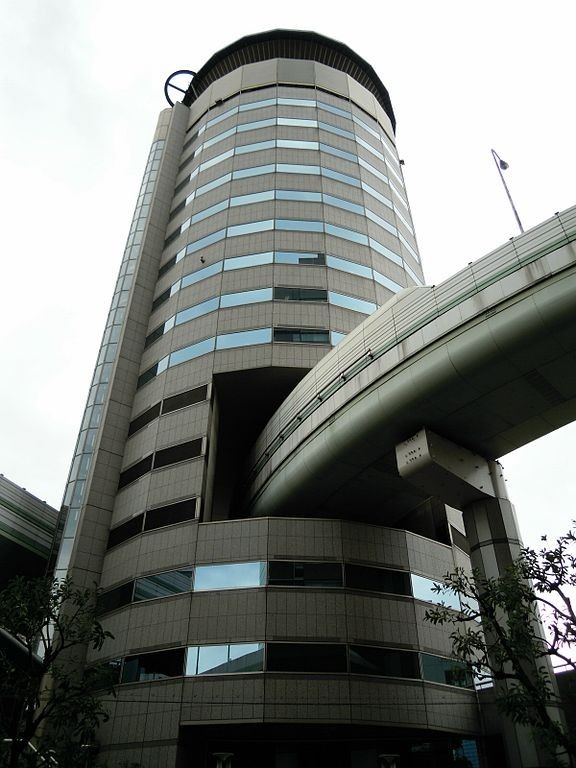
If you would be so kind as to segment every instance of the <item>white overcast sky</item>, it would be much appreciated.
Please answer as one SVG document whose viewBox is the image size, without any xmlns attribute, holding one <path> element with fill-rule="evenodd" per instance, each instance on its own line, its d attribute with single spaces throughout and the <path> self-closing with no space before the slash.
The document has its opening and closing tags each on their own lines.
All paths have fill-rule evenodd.
<svg viewBox="0 0 576 768">
<path fill-rule="evenodd" d="M 175 0 L 3 0 L 0 26 L 1 270 L 0 333 L 0 473 L 59 508 L 112 291 L 158 112 L 164 107 L 163 83 L 169 73 L 182 68 L 197 70 L 216 51 L 245 35 L 280 27 L 312 30 L 346 43 L 373 66 L 389 90 L 397 119 L 397 138 L 427 281 L 434 284 L 516 235 L 516 225 L 489 152 L 492 146 L 511 164 L 506 176 L 526 230 L 576 202 L 574 31 L 576 27 L 575 0 L 482 0 L 401 0 L 357 3 L 319 0 L 186 2 Z M 575 517 L 576 477 L 574 466 L 576 428 L 572 425 L 502 459 L 526 543 L 538 546 L 540 534 L 561 534 Z"/>
</svg>

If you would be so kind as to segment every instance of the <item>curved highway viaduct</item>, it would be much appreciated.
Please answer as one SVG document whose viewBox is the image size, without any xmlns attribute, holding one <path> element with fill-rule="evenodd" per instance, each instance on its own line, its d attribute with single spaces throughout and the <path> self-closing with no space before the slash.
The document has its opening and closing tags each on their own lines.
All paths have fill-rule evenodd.
<svg viewBox="0 0 576 768">
<path fill-rule="evenodd" d="M 407 289 L 383 306 L 343 340 L 298 385 L 273 416 L 259 438 L 249 462 L 245 499 L 246 511 L 254 515 L 346 516 L 407 528 L 407 519 L 431 498 L 461 510 L 474 568 L 487 577 L 497 576 L 517 555 L 521 546 L 513 508 L 509 501 L 497 458 L 576 419 L 576 210 L 575 206 L 514 239 L 437 286 Z M 521 729 L 510 728 L 504 734 L 512 766 L 548 765 Z"/>
</svg>

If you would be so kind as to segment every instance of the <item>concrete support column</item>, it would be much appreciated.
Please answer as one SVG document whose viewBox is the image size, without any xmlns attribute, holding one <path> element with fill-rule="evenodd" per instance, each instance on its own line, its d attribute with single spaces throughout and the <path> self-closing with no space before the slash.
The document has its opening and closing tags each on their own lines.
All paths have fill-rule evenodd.
<svg viewBox="0 0 576 768">
<path fill-rule="evenodd" d="M 438 497 L 445 503 L 462 510 L 467 539 L 470 545 L 471 567 L 483 578 L 498 578 L 519 555 L 522 546 L 514 509 L 508 498 L 501 466 L 496 462 L 485 459 L 423 428 L 415 436 L 395 447 L 400 475 L 428 493 Z M 540 768 L 555 764 L 548 753 L 538 747 L 529 728 L 515 724 L 507 718 L 500 718 L 500 728 L 506 747 L 510 768 Z M 550 674 L 554 685 L 553 673 L 550 666 Z"/>
</svg>

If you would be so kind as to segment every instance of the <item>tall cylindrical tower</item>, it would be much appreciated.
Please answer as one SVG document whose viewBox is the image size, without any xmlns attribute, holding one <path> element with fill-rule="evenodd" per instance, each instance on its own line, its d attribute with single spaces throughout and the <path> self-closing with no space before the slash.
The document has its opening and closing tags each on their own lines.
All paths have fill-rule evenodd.
<svg viewBox="0 0 576 768">
<path fill-rule="evenodd" d="M 405 287 L 422 285 L 423 277 L 394 137 L 395 121 L 387 91 L 371 67 L 346 46 L 313 33 L 278 30 L 244 38 L 213 56 L 195 76 L 182 102 L 160 115 L 106 328 L 65 497 L 66 520 L 56 569 L 59 576 L 69 571 L 77 582 L 100 584 L 102 621 L 115 637 L 87 663 L 108 662 L 118 670 L 118 699 L 110 703 L 111 719 L 99 736 L 109 764 L 229 766 L 380 766 L 400 755 L 399 765 L 417 765 L 421 751 L 448 766 L 462 751 L 475 756 L 476 704 L 466 672 L 450 659 L 450 639 L 422 621 L 433 581 L 466 557 L 451 542 L 433 504 L 424 505 L 405 527 L 391 528 L 353 508 L 330 520 L 311 507 L 292 509 L 290 517 L 247 518 L 241 501 L 245 459 L 263 426 L 298 382 L 345 335 Z"/>
</svg>

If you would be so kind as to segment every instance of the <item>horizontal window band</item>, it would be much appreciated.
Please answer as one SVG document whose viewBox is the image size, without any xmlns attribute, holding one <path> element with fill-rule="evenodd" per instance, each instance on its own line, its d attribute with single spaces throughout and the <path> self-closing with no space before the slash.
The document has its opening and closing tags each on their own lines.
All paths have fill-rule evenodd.
<svg viewBox="0 0 576 768">
<path fill-rule="evenodd" d="M 219 260 L 206 267 L 201 268 L 185 275 L 160 294 L 155 300 L 156 308 L 161 305 L 180 290 L 219 274 L 223 271 L 229 271 L 275 263 L 280 264 L 302 266 L 326 266 L 373 280 L 386 287 L 394 293 L 399 292 L 404 287 L 372 268 L 349 260 L 327 254 L 315 252 L 297 252 L 269 251 Z"/>
<path fill-rule="evenodd" d="M 393 142 L 387 137 L 386 130 L 373 116 L 367 115 L 379 129 L 378 130 L 351 111 L 313 98 L 307 99 L 284 97 L 272 97 L 272 98 L 245 103 L 232 108 L 212 119 L 207 121 L 197 128 L 200 118 L 186 132 L 192 131 L 192 135 L 186 142 L 183 149 L 187 148 L 191 143 L 208 129 L 239 113 L 276 106 L 285 106 L 313 108 L 343 117 L 364 129 L 371 136 L 380 141 L 399 171 L 400 163 L 396 155 Z M 354 103 L 355 107 L 367 114 L 360 106 Z"/>
<path fill-rule="evenodd" d="M 247 168 L 228 173 L 198 188 L 187 196 L 184 202 L 186 206 L 200 196 L 227 183 L 239 179 L 276 173 L 323 176 L 355 188 L 360 188 L 366 193 L 393 211 L 412 237 L 414 237 L 414 231 L 411 225 L 393 202 L 394 195 L 387 197 L 363 180 L 319 165 L 310 165 L 275 163 L 267 165 Z M 220 203 L 194 215 L 194 221 L 202 220 Z M 183 232 L 191 223 L 190 218 L 177 231 Z M 162 275 L 169 267 L 165 263 L 160 270 Z"/>
<path fill-rule="evenodd" d="M 260 192 L 228 198 L 195 214 L 185 221 L 165 240 L 164 249 L 174 242 L 184 232 L 199 221 L 206 219 L 232 207 L 243 205 L 250 205 L 268 201 L 279 200 L 310 203 L 315 202 L 322 203 L 328 207 L 346 210 L 368 219 L 399 239 L 418 263 L 419 257 L 416 251 L 394 225 L 363 205 L 322 192 L 317 192 L 294 190 L 279 190 Z M 231 236 L 230 231 L 227 236 Z"/>
<path fill-rule="evenodd" d="M 348 242 L 352 242 L 369 247 L 382 255 L 388 260 L 400 267 L 412 278 L 417 285 L 423 285 L 423 281 L 414 272 L 400 255 L 374 238 L 359 231 L 318 220 L 290 219 L 266 219 L 228 227 L 217 230 L 198 240 L 189 243 L 178 252 L 168 263 L 172 266 L 188 256 L 204 249 L 227 238 L 254 234 L 261 232 L 281 231 L 308 232 L 329 235 Z"/>
<path fill-rule="evenodd" d="M 376 303 L 356 297 L 325 289 L 298 287 L 286 287 L 278 286 L 273 288 L 263 288 L 221 295 L 183 309 L 166 320 L 146 337 L 145 348 L 147 348 L 174 327 L 193 320 L 217 310 L 265 302 L 276 301 L 288 302 L 290 301 L 327 303 L 369 315 L 379 307 Z"/>
<path fill-rule="evenodd" d="M 118 674 L 117 683 L 150 682 L 174 677 L 252 673 L 256 672 L 314 674 L 347 674 L 426 681 L 466 689 L 474 689 L 474 682 L 471 670 L 462 661 L 409 649 L 325 642 L 256 642 L 251 642 L 188 646 L 132 655 L 111 661 Z"/>
<path fill-rule="evenodd" d="M 478 606 L 472 598 L 460 599 L 453 591 L 442 592 L 441 582 L 411 572 L 381 567 L 329 561 L 297 561 L 272 560 L 232 563 L 202 564 L 194 566 L 185 566 L 174 571 L 165 571 L 140 577 L 129 582 L 137 587 L 134 596 L 124 583 L 102 594 L 103 606 L 102 613 L 140 600 L 166 597 L 187 592 L 199 592 L 268 587 L 272 589 L 301 588 L 360 591 L 392 596 L 406 597 L 434 604 L 442 604 L 457 611 L 478 612 Z M 144 530 L 149 530 L 148 518 L 157 512 L 153 520 L 180 522 L 180 516 L 187 514 L 195 507 L 195 500 L 188 500 L 147 512 Z M 183 578 L 183 568 L 187 575 Z"/>
<path fill-rule="evenodd" d="M 276 329 L 269 327 L 232 332 L 204 339 L 191 345 L 174 350 L 141 374 L 137 382 L 137 390 L 161 373 L 175 366 L 215 351 L 238 348 L 286 340 L 283 336 L 283 332 L 289 330 L 294 336 L 293 340 L 302 343 L 316 343 L 327 344 L 332 343 L 327 329 L 301 329 L 297 328 L 283 329 Z M 312 340 L 312 334 L 316 334 L 319 340 Z M 281 331 L 277 336 L 276 330 Z M 301 338 L 296 337 L 300 333 Z"/>
</svg>

